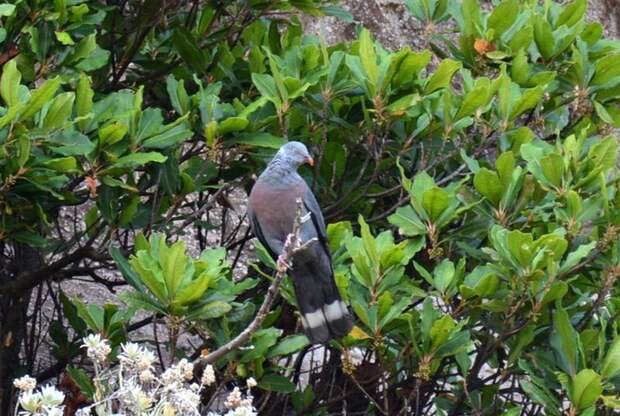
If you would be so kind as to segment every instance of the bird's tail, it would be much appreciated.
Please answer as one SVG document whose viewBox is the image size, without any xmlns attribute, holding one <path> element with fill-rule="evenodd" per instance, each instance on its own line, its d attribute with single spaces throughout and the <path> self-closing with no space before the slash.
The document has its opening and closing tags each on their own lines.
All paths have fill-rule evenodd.
<svg viewBox="0 0 620 416">
<path fill-rule="evenodd" d="M 301 313 L 301 318 L 305 332 L 312 344 L 319 344 L 324 343 L 332 339 L 340 338 L 346 336 L 353 327 L 353 323 L 347 307 L 341 299 L 337 299 L 312 311 L 305 310 L 300 305 Z"/>
<path fill-rule="evenodd" d="M 307 263 L 294 262 L 291 272 L 304 330 L 311 343 L 316 344 L 325 343 L 331 339 L 343 337 L 349 333 L 353 326 L 353 320 L 346 305 L 341 298 L 330 267 L 326 271 Z"/>
</svg>

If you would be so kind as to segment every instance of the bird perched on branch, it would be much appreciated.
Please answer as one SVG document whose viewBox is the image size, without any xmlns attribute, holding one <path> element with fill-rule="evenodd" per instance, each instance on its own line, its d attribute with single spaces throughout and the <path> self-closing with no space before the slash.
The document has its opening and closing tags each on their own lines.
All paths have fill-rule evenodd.
<svg viewBox="0 0 620 416">
<path fill-rule="evenodd" d="M 303 164 L 313 165 L 313 160 L 304 144 L 293 141 L 282 146 L 257 180 L 251 191 L 249 199 L 249 215 L 251 227 L 254 233 L 277 263 L 284 261 L 281 257 L 287 236 L 292 232 L 297 212 L 297 200 L 302 199 L 302 214 L 299 236 L 302 244 L 307 243 L 304 249 L 296 252 L 287 266 L 292 279 L 305 333 L 313 344 L 324 343 L 331 339 L 343 337 L 348 334 L 352 327 L 352 320 L 347 307 L 340 297 L 334 278 L 331 259 L 327 239 L 324 219 L 317 201 L 311 190 L 296 170 Z"/>
</svg>

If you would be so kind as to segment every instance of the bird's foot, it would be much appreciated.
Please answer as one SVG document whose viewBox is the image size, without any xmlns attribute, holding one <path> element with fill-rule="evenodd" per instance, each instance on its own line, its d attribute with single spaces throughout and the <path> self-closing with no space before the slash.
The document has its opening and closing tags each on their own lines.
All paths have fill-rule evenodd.
<svg viewBox="0 0 620 416">
<path fill-rule="evenodd" d="M 284 255 L 281 254 L 277 259 L 276 264 L 276 268 L 279 273 L 285 273 L 291 266 L 287 261 Z"/>
</svg>

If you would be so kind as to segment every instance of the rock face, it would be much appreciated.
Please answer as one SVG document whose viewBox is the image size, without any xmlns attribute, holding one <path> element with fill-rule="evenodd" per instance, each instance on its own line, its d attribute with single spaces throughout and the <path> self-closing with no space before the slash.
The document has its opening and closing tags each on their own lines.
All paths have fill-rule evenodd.
<svg viewBox="0 0 620 416">
<path fill-rule="evenodd" d="M 394 50 L 407 45 L 417 49 L 424 47 L 423 33 L 424 29 L 421 24 L 414 19 L 406 8 L 404 0 L 344 0 L 337 3 L 354 17 L 354 22 L 348 23 L 333 17 L 310 17 L 305 15 L 302 19 L 307 33 L 322 36 L 329 44 L 354 39 L 356 26 L 361 25 L 369 29 L 374 35 L 387 49 Z M 605 28 L 607 36 L 618 39 L 620 35 L 620 0 L 590 0 L 588 8 L 588 20 L 602 23 Z"/>
</svg>

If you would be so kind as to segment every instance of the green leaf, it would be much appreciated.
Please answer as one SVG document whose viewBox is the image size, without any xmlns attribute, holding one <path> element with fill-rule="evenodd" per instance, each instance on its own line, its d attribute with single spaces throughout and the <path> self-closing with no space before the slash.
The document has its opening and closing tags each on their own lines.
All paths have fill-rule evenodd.
<svg viewBox="0 0 620 416">
<path fill-rule="evenodd" d="M 118 298 L 126 304 L 132 307 L 132 308 L 141 309 L 145 311 L 160 314 L 166 314 L 168 313 L 163 305 L 158 301 L 153 298 L 152 295 L 134 290 L 128 290 L 130 291 L 125 291 L 119 294 Z"/>
<path fill-rule="evenodd" d="M 582 369 L 577 375 L 573 377 L 569 394 L 571 401 L 576 408 L 580 410 L 585 409 L 595 404 L 602 392 L 601 376 L 591 369 Z"/>
<path fill-rule="evenodd" d="M 31 96 L 26 105 L 24 110 L 20 115 L 19 120 L 27 120 L 40 111 L 45 104 L 50 101 L 60 86 L 61 84 L 61 78 L 58 76 L 44 82 L 39 88 L 32 92 Z"/>
<path fill-rule="evenodd" d="M 168 292 L 173 300 L 183 278 L 188 262 L 188 258 L 185 253 L 185 244 L 183 240 L 179 240 L 170 246 L 167 246 L 162 237 L 158 254 L 159 260 Z"/>
<path fill-rule="evenodd" d="M 599 168 L 605 171 L 615 166 L 618 150 L 618 144 L 615 136 L 609 136 L 593 144 L 588 152 L 588 158 L 593 169 Z"/>
<path fill-rule="evenodd" d="M 510 117 L 511 120 L 515 119 L 526 111 L 531 109 L 535 107 L 539 103 L 540 103 L 543 96 L 543 89 L 540 87 L 530 89 L 526 90 L 519 100 L 513 108 Z"/>
<path fill-rule="evenodd" d="M 48 160 L 42 163 L 43 165 L 50 169 L 52 169 L 61 172 L 73 172 L 77 170 L 77 160 L 73 157 L 65 157 L 61 158 L 57 158 Z"/>
<path fill-rule="evenodd" d="M 168 298 L 167 289 L 161 272 L 154 259 L 147 252 L 139 251 L 129 259 L 129 263 L 134 271 L 138 274 L 142 283 L 149 289 L 150 293 L 156 297 L 158 301 L 163 304 L 167 304 Z"/>
<path fill-rule="evenodd" d="M 496 207 L 498 207 L 503 194 L 503 189 L 502 184 L 496 172 L 491 171 L 486 168 L 482 168 L 474 175 L 474 185 L 477 191 L 491 202 Z"/>
<path fill-rule="evenodd" d="M 530 70 L 528 62 L 528 58 L 526 53 L 524 49 L 520 49 L 515 57 L 512 62 L 511 73 L 512 78 L 514 82 L 521 85 L 525 84 L 528 80 L 530 74 Z"/>
<path fill-rule="evenodd" d="M 56 31 L 55 34 L 57 40 L 63 45 L 74 45 L 75 43 L 71 37 L 69 33 L 62 31 Z"/>
<path fill-rule="evenodd" d="M 358 218 L 363 245 L 367 255 L 372 265 L 378 265 L 380 260 L 377 248 L 377 243 L 374 238 L 367 223 L 365 221 L 361 214 Z M 377 276 L 372 276 L 375 278 Z"/>
<path fill-rule="evenodd" d="M 432 342 L 432 348 L 435 349 L 445 343 L 450 337 L 452 333 L 456 326 L 456 323 L 452 317 L 448 315 L 444 315 L 439 319 L 434 322 L 431 328 L 430 333 L 430 338 Z"/>
<path fill-rule="evenodd" d="M 187 92 L 184 85 L 184 80 L 177 81 L 175 77 L 171 75 L 166 78 L 166 84 L 168 96 L 169 96 L 173 107 L 177 113 L 182 116 L 186 114 L 189 110 L 190 102 Z"/>
<path fill-rule="evenodd" d="M 587 0 L 576 0 L 571 3 L 562 7 L 562 12 L 558 18 L 556 24 L 556 28 L 565 25 L 571 27 L 580 22 L 583 18 L 587 9 Z"/>
<path fill-rule="evenodd" d="M 5 63 L 3 67 L 2 75 L 0 79 L 0 95 L 8 107 L 12 107 L 19 103 L 19 90 L 21 79 L 21 74 L 17 68 L 16 62 L 15 58 Z"/>
<path fill-rule="evenodd" d="M 14 4 L 2 3 L 4 4 L 0 4 L 0 16 L 8 17 L 13 15 L 15 11 L 16 6 Z"/>
<path fill-rule="evenodd" d="M 85 117 L 92 112 L 94 92 L 91 87 L 91 78 L 82 73 L 79 79 L 76 92 L 76 115 L 79 117 Z M 90 121 L 85 119 L 78 121 L 79 129 L 84 132 Z"/>
<path fill-rule="evenodd" d="M 278 108 L 282 106 L 282 101 L 279 95 L 274 78 L 268 74 L 263 74 L 253 73 L 251 76 L 253 82 L 256 87 L 262 95 L 274 103 Z"/>
<path fill-rule="evenodd" d="M 410 94 L 406 95 L 391 103 L 386 107 L 386 110 L 391 113 L 398 113 L 403 112 L 408 110 L 422 100 L 419 94 Z"/>
<path fill-rule="evenodd" d="M 534 36 L 536 44 L 541 54 L 545 59 L 549 59 L 553 56 L 554 50 L 554 41 L 553 32 L 550 24 L 543 16 L 539 15 L 534 15 L 533 19 L 534 21 Z"/>
<path fill-rule="evenodd" d="M 124 156 L 115 161 L 111 166 L 113 168 L 133 168 L 141 166 L 151 162 L 162 163 L 166 161 L 167 157 L 157 152 L 145 152 L 143 153 L 136 153 Z"/>
<path fill-rule="evenodd" d="M 455 120 L 459 120 L 465 117 L 473 115 L 479 109 L 487 105 L 489 100 L 490 84 L 486 78 L 485 81 L 479 80 L 474 88 L 466 94 L 460 107 L 455 117 Z"/>
<path fill-rule="evenodd" d="M 394 56 L 390 63 L 390 71 L 395 72 L 391 78 L 393 87 L 400 87 L 409 84 L 419 76 L 420 71 L 428 65 L 433 54 L 428 50 L 420 52 L 413 52 L 406 48 L 402 51 L 407 55 L 401 60 L 397 60 Z M 387 76 L 385 80 L 390 80 Z M 393 64 L 395 68 L 391 68 Z"/>
<path fill-rule="evenodd" d="M 18 139 L 18 163 L 20 167 L 24 167 L 28 161 L 30 157 L 31 153 L 31 142 L 30 138 L 26 135 L 21 135 Z"/>
<path fill-rule="evenodd" d="M 441 215 L 448 206 L 450 197 L 448 193 L 444 190 L 438 187 L 435 187 L 428 190 L 423 193 L 422 203 L 424 208 L 432 221 L 435 222 Z"/>
<path fill-rule="evenodd" d="M 455 268 L 454 263 L 446 259 L 445 259 L 435 267 L 434 272 L 434 285 L 441 293 L 445 293 L 448 288 L 452 282 L 455 276 Z"/>
<path fill-rule="evenodd" d="M 462 67 L 462 63 L 449 59 L 445 59 L 447 60 L 442 61 L 431 77 L 428 80 L 424 89 L 425 94 L 429 94 L 437 90 L 442 88 L 446 88 L 450 83 L 452 78 L 456 72 Z"/>
<path fill-rule="evenodd" d="M 280 356 L 285 356 L 296 352 L 300 350 L 309 344 L 308 338 L 304 335 L 292 335 L 286 337 L 279 342 L 276 346 L 270 349 L 266 357 L 269 358 Z"/>
<path fill-rule="evenodd" d="M 351 13 L 340 7 L 336 6 L 323 6 L 319 8 L 326 16 L 332 16 L 346 23 L 354 23 L 354 18 Z"/>
<path fill-rule="evenodd" d="M 66 63 L 71 64 L 78 62 L 78 61 L 88 57 L 91 53 L 97 49 L 96 34 L 91 34 L 82 39 L 74 48 L 73 53 L 67 56 Z"/>
<path fill-rule="evenodd" d="M 204 52 L 198 47 L 199 43 L 190 31 L 181 26 L 176 26 L 172 35 L 172 42 L 176 50 L 183 60 L 189 65 L 192 70 L 201 74 L 205 72 L 207 63 L 207 58 Z"/>
<path fill-rule="evenodd" d="M 231 305 L 225 302 L 218 300 L 209 303 L 203 306 L 187 315 L 187 320 L 204 320 L 218 318 L 228 313 L 232 309 Z"/>
<path fill-rule="evenodd" d="M 603 378 L 608 379 L 612 378 L 620 374 L 620 337 L 616 337 L 609 349 L 603 361 L 601 369 L 601 374 Z"/>
<path fill-rule="evenodd" d="M 292 393 L 295 389 L 295 384 L 290 381 L 286 378 L 280 375 L 276 374 L 268 374 L 263 376 L 258 383 L 258 387 L 259 387 L 265 390 L 274 391 L 282 393 Z"/>
<path fill-rule="evenodd" d="M 447 341 L 443 342 L 440 347 L 436 350 L 435 357 L 439 358 L 452 355 L 456 355 L 467 351 L 469 346 L 471 343 L 469 331 L 461 331 L 457 332 L 452 332 Z"/>
<path fill-rule="evenodd" d="M 521 415 L 522 409 L 522 407 L 514 407 L 506 411 L 501 415 L 503 416 L 517 416 Z"/>
<path fill-rule="evenodd" d="M 577 359 L 577 335 L 570 322 L 569 316 L 563 308 L 557 308 L 553 318 L 554 329 L 559 336 L 560 346 L 560 350 L 564 357 L 569 368 L 570 375 L 574 375 L 576 373 Z"/>
<path fill-rule="evenodd" d="M 499 39 L 503 33 L 507 31 L 514 23 L 519 13 L 519 3 L 515 0 L 505 0 L 494 9 L 487 21 L 487 28 L 494 30 L 492 40 Z"/>
<path fill-rule="evenodd" d="M 78 71 L 89 72 L 102 68 L 108 61 L 110 54 L 110 52 L 99 47 L 96 44 L 94 50 L 89 53 L 85 58 L 74 64 L 74 66 Z"/>
<path fill-rule="evenodd" d="M 233 143 L 249 145 L 258 147 L 262 147 L 274 149 L 278 149 L 287 142 L 284 138 L 272 135 L 273 134 L 262 132 L 257 133 L 247 134 L 236 138 L 232 140 Z"/>
<path fill-rule="evenodd" d="M 388 222 L 398 228 L 398 232 L 402 235 L 411 236 L 425 235 L 427 231 L 425 226 L 413 209 L 410 205 L 399 207 L 396 212 L 388 217 Z"/>
<path fill-rule="evenodd" d="M 110 255 L 115 262 L 118 268 L 122 275 L 129 284 L 137 290 L 144 291 L 145 288 L 143 284 L 141 283 L 139 275 L 131 268 L 126 258 L 122 254 L 119 248 L 111 245 L 109 249 Z"/>
<path fill-rule="evenodd" d="M 561 415 L 557 410 L 560 406 L 557 400 L 546 388 L 543 388 L 526 379 L 523 378 L 519 380 L 519 383 L 524 392 L 535 402 L 544 406 L 547 412 L 552 412 L 549 414 L 556 415 Z"/>
<path fill-rule="evenodd" d="M 596 247 L 597 243 L 598 242 L 594 241 L 592 243 L 586 244 L 581 245 L 574 251 L 569 254 L 566 259 L 562 264 L 558 271 L 560 273 L 565 273 L 569 271 L 574 267 L 584 258 L 589 255 L 592 250 Z"/>
<path fill-rule="evenodd" d="M 199 300 L 203 297 L 209 286 L 212 281 L 209 272 L 204 272 L 194 280 L 186 284 L 182 285 L 175 297 L 175 301 L 182 305 L 188 305 L 195 302 Z"/>
<path fill-rule="evenodd" d="M 244 131 L 249 124 L 249 120 L 244 117 L 230 117 L 220 122 L 218 126 L 218 134 L 223 135 L 231 132 Z"/>
<path fill-rule="evenodd" d="M 461 8 L 463 19 L 464 28 L 463 33 L 464 36 L 473 36 L 478 34 L 478 25 L 480 24 L 481 16 L 480 6 L 479 5 L 478 0 L 463 0 L 461 3 Z"/>
<path fill-rule="evenodd" d="M 49 107 L 42 126 L 46 129 L 53 129 L 62 127 L 68 120 L 73 110 L 73 106 L 75 95 L 73 92 L 66 92 L 56 96 Z"/>
<path fill-rule="evenodd" d="M 171 147 L 183 142 L 192 137 L 194 133 L 183 124 L 180 124 L 172 128 L 168 129 L 163 132 L 146 139 L 143 143 L 144 148 L 156 149 L 163 149 Z"/>
<path fill-rule="evenodd" d="M 67 366 L 66 370 L 71 378 L 79 388 L 82 393 L 90 399 L 93 400 L 97 391 L 94 385 L 91 380 L 91 378 L 85 370 L 76 368 L 71 366 Z"/>
<path fill-rule="evenodd" d="M 378 72 L 377 61 L 374 44 L 372 40 L 370 32 L 365 28 L 363 28 L 360 34 L 359 47 L 359 56 L 366 76 L 370 84 L 375 87 L 377 86 L 378 78 Z M 375 93 L 371 91 L 371 96 Z"/>
<path fill-rule="evenodd" d="M 562 177 L 564 169 L 564 161 L 561 155 L 556 153 L 552 153 L 540 159 L 540 165 L 543 173 L 545 177 L 551 184 L 557 188 L 561 187 L 562 183 Z"/>
<path fill-rule="evenodd" d="M 103 147 L 109 146 L 118 142 L 123 139 L 128 130 L 127 126 L 118 122 L 115 122 L 100 129 L 98 133 L 100 146 Z"/>
</svg>

